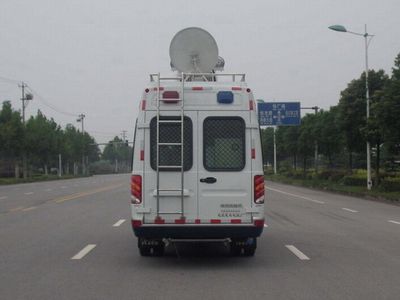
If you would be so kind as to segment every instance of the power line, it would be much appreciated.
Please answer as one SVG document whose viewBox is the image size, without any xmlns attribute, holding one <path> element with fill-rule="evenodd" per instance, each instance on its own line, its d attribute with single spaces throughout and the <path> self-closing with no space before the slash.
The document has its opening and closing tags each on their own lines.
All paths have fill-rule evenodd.
<svg viewBox="0 0 400 300">
<path fill-rule="evenodd" d="M 18 84 L 22 81 L 21 80 L 17 80 L 9 78 L 2 76 L 0 76 L 0 80 L 13 84 Z"/>
<path fill-rule="evenodd" d="M 45 99 L 29 86 L 26 87 L 37 97 L 40 102 L 49 108 L 61 114 L 62 114 L 75 117 L 79 114 L 75 113 L 72 113 L 63 111 L 48 103 Z"/>
</svg>

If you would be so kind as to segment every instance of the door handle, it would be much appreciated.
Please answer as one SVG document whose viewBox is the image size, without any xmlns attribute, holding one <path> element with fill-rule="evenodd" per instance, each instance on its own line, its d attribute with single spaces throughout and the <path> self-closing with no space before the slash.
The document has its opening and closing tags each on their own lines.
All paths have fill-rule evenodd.
<svg viewBox="0 0 400 300">
<path fill-rule="evenodd" d="M 218 180 L 214 177 L 209 177 L 205 178 L 201 178 L 200 181 L 200 182 L 207 183 L 212 184 L 210 183 L 214 183 Z"/>
</svg>

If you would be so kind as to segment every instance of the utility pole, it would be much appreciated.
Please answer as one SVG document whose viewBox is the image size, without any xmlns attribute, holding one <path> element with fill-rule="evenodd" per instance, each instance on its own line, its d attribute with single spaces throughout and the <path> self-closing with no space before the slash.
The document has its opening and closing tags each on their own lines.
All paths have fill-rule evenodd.
<svg viewBox="0 0 400 300">
<path fill-rule="evenodd" d="M 82 141 L 84 138 L 84 121 L 85 115 L 83 114 L 79 114 L 78 117 L 77 122 L 81 122 L 81 127 L 82 137 Z M 86 173 L 85 163 L 84 150 L 84 144 L 82 144 L 82 175 L 85 175 Z"/>
<path fill-rule="evenodd" d="M 124 143 L 126 141 L 127 131 L 126 130 L 122 130 L 122 137 Z"/>
<path fill-rule="evenodd" d="M 21 100 L 22 102 L 22 119 L 24 130 L 25 128 L 25 110 L 27 106 L 28 101 L 33 99 L 33 95 L 29 93 L 25 93 L 25 89 L 27 86 L 27 84 L 23 82 L 17 86 L 21 88 L 22 94 Z M 27 177 L 27 156 L 26 152 L 25 147 L 24 147 L 22 155 L 23 163 L 23 178 L 26 179 Z"/>
</svg>

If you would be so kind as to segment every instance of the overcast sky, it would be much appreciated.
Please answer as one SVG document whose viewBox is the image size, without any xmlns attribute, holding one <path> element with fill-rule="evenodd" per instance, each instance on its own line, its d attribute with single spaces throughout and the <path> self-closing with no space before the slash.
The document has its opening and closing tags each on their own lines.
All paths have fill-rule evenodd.
<svg viewBox="0 0 400 300">
<path fill-rule="evenodd" d="M 82 113 L 86 114 L 85 129 L 100 142 L 105 142 L 126 129 L 131 140 L 139 101 L 143 90 L 147 85 L 149 72 L 170 74 L 169 44 L 175 33 L 183 28 L 195 26 L 203 28 L 211 33 L 218 43 L 219 53 L 225 60 L 225 72 L 246 73 L 248 84 L 253 89 L 256 98 L 279 101 L 301 100 L 302 106 L 317 105 L 326 109 L 337 104 L 340 93 L 350 80 L 359 77 L 364 68 L 364 46 L 362 37 L 331 31 L 327 27 L 334 24 L 343 24 L 350 31 L 363 32 L 364 24 L 368 24 L 368 32 L 376 35 L 369 46 L 370 69 L 383 69 L 390 74 L 395 56 L 400 52 L 400 0 L 361 0 L 265 1 L 205 0 L 201 1 L 177 0 L 160 1 L 108 0 L 0 0 L 0 101 L 10 100 L 16 109 L 21 107 L 20 90 L 14 83 L 3 78 L 23 80 L 40 96 L 30 102 L 27 113 L 35 115 L 39 108 L 46 116 L 53 117 L 61 126 L 70 123 L 77 125 L 75 115 Z"/>
</svg>

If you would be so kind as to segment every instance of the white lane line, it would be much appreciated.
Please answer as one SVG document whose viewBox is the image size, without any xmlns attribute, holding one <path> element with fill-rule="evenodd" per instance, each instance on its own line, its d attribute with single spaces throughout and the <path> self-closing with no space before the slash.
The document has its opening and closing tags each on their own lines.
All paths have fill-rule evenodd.
<svg viewBox="0 0 400 300">
<path fill-rule="evenodd" d="M 61 186 L 61 189 L 63 189 L 67 188 L 67 186 Z"/>
<path fill-rule="evenodd" d="M 1 200 L 7 199 L 9 197 L 5 196 L 1 196 L 0 199 Z"/>
<path fill-rule="evenodd" d="M 27 195 L 32 195 L 34 193 L 32 192 L 27 192 L 23 194 Z"/>
<path fill-rule="evenodd" d="M 268 226 L 268 225 L 264 223 L 264 228 L 267 228 Z"/>
<path fill-rule="evenodd" d="M 31 206 L 33 207 L 29 207 L 22 210 L 22 211 L 26 211 L 24 212 L 29 211 L 36 209 L 38 207 L 34 206 Z"/>
<path fill-rule="evenodd" d="M 400 222 L 399 222 L 392 220 L 388 220 L 388 222 L 400 225 Z"/>
<path fill-rule="evenodd" d="M 74 260 L 78 260 L 81 259 L 85 256 L 92 250 L 96 247 L 96 244 L 90 244 L 85 247 L 79 252 L 74 256 L 70 259 Z"/>
<path fill-rule="evenodd" d="M 286 245 L 287 248 L 295 255 L 301 260 L 310 260 L 310 258 L 308 257 L 294 246 L 292 245 Z"/>
<path fill-rule="evenodd" d="M 313 199 L 303 196 L 297 195 L 290 193 L 286 192 L 276 189 L 268 187 L 266 187 L 267 189 L 284 194 L 294 197 L 300 198 L 306 200 L 316 203 L 320 204 L 324 204 L 325 202 Z"/>
<path fill-rule="evenodd" d="M 349 212 L 355 213 L 359 212 L 358 211 L 351 209 L 347 208 L 343 208 L 341 209 Z"/>
<path fill-rule="evenodd" d="M 52 191 L 52 189 L 48 188 L 49 189 L 45 189 L 45 191 L 50 192 L 48 191 Z"/>
<path fill-rule="evenodd" d="M 127 220 L 123 219 L 121 219 L 118 221 L 114 224 L 113 223 L 113 227 L 118 227 Z"/>
</svg>

